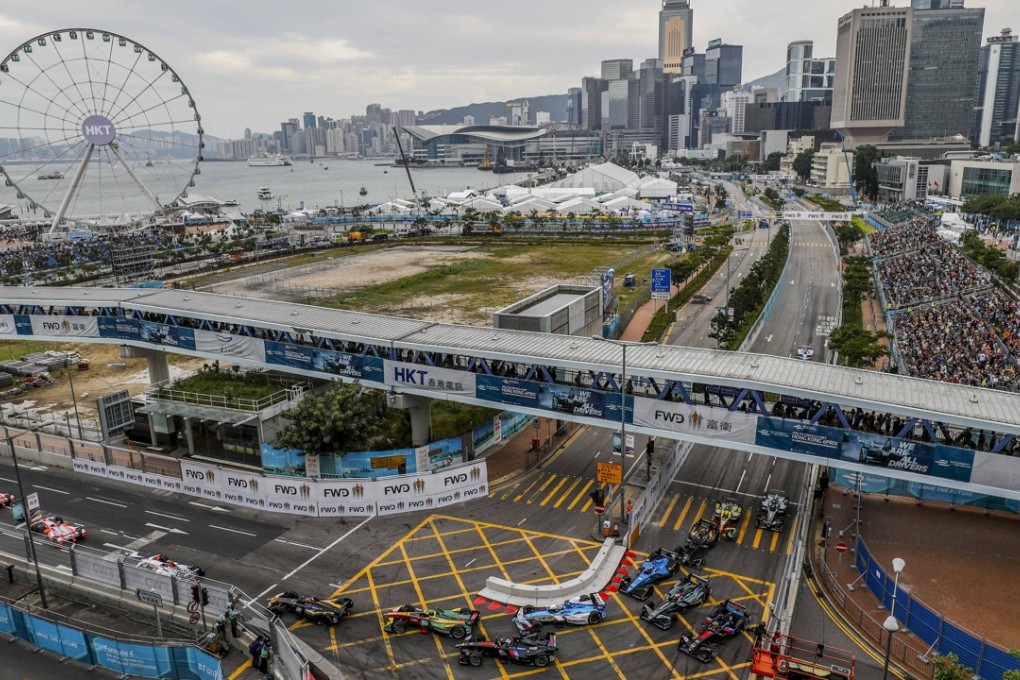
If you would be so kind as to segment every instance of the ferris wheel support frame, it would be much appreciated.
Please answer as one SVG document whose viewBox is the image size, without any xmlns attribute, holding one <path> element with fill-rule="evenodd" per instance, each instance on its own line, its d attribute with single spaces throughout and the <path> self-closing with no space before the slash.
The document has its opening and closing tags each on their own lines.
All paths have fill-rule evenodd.
<svg viewBox="0 0 1020 680">
<path fill-rule="evenodd" d="M 62 220 L 68 208 L 73 197 L 76 193 L 95 149 L 95 143 L 89 143 L 87 150 L 83 157 L 65 194 L 50 226 L 49 233 L 53 233 Z"/>
<path fill-rule="evenodd" d="M 118 160 L 129 175 L 139 188 L 150 200 L 155 206 L 157 215 L 163 211 L 163 206 L 161 206 L 158 199 L 144 184 L 138 177 L 129 164 L 125 160 L 120 152 L 119 145 L 115 142 L 111 142 L 109 146 L 113 151 Z"/>
</svg>

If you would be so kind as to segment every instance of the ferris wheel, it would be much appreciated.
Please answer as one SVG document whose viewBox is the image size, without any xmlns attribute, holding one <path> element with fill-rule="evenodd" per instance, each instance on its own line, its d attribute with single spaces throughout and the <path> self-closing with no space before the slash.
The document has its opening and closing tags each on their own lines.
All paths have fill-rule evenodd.
<svg viewBox="0 0 1020 680">
<path fill-rule="evenodd" d="M 51 232 L 61 225 L 126 224 L 153 213 L 161 214 L 187 195 L 202 160 L 203 130 L 195 102 L 178 74 L 151 50 L 137 42 L 108 31 L 78 27 L 40 34 L 16 48 L 0 64 L 0 169 L 5 185 L 15 192 L 26 216 L 49 220 Z"/>
</svg>

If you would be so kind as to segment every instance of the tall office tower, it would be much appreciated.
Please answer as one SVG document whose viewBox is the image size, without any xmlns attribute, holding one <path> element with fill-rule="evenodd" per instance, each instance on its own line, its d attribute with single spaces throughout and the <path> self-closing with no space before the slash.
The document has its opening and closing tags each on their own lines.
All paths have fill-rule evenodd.
<svg viewBox="0 0 1020 680">
<path fill-rule="evenodd" d="M 726 112 L 726 116 L 730 121 L 730 128 L 729 132 L 733 134 L 742 134 L 745 130 L 745 114 L 747 106 L 752 102 L 752 93 L 738 90 L 732 90 L 723 93 L 722 98 L 722 106 Z"/>
<path fill-rule="evenodd" d="M 297 132 L 300 128 L 298 119 L 291 118 L 286 122 L 281 123 L 281 127 L 280 142 L 281 146 L 280 151 L 284 153 L 288 153 L 293 151 L 292 141 Z"/>
<path fill-rule="evenodd" d="M 980 78 L 974 140 L 980 147 L 988 147 L 997 144 L 1007 145 L 1020 140 L 1020 44 L 1009 28 L 1004 28 L 1000 35 L 988 38 L 987 43 L 982 49 Z"/>
<path fill-rule="evenodd" d="M 964 5 L 964 0 L 911 0 L 911 5 L 913 9 L 918 10 L 941 9 L 962 8 Z"/>
<path fill-rule="evenodd" d="M 638 89 L 636 100 L 638 112 L 637 119 L 637 127 L 644 129 L 655 129 L 663 133 L 662 122 L 664 75 L 662 62 L 657 59 L 651 58 L 644 61 L 637 75 Z"/>
<path fill-rule="evenodd" d="M 709 41 L 705 56 L 705 81 L 710 84 L 718 84 L 723 90 L 742 84 L 742 46 L 723 44 L 721 38 Z"/>
<path fill-rule="evenodd" d="M 373 103 L 366 106 L 366 117 L 368 122 L 373 122 L 378 123 L 382 122 L 382 108 L 380 104 L 376 103 Z"/>
<path fill-rule="evenodd" d="M 985 8 L 963 8 L 962 1 L 947 9 L 944 1 L 940 9 L 918 9 L 914 4 L 904 126 L 890 131 L 889 140 L 923 140 L 961 135 L 970 140 L 974 119 L 975 97 Z"/>
<path fill-rule="evenodd" d="M 681 73 L 683 55 L 693 44 L 693 10 L 690 6 L 689 0 L 663 0 L 663 4 L 659 14 L 659 59 L 664 63 L 664 73 Z"/>
<path fill-rule="evenodd" d="M 415 110 L 398 110 L 394 115 L 392 121 L 397 128 L 402 128 L 414 126 L 416 122 Z"/>
<path fill-rule="evenodd" d="M 690 140 L 692 125 L 690 112 L 692 108 L 692 89 L 698 82 L 695 76 L 666 75 L 664 86 L 664 117 L 666 121 L 667 135 L 666 143 L 664 148 L 674 151 L 691 148 Z"/>
<path fill-rule="evenodd" d="M 603 60 L 601 66 L 601 78 L 605 80 L 618 80 L 628 78 L 633 72 L 633 59 L 614 59 L 612 60 Z"/>
<path fill-rule="evenodd" d="M 630 81 L 626 79 L 606 80 L 606 90 L 601 93 L 602 129 L 625 129 L 629 127 L 630 119 Z"/>
<path fill-rule="evenodd" d="M 303 117 L 303 127 L 306 129 L 316 128 L 316 115 L 312 112 L 304 112 Z"/>
<path fill-rule="evenodd" d="M 567 102 L 566 107 L 567 123 L 574 126 L 581 126 L 582 96 L 582 88 L 569 88 L 567 94 Z"/>
<path fill-rule="evenodd" d="M 682 58 L 681 74 L 685 76 L 692 76 L 697 78 L 698 82 L 704 82 L 706 77 L 706 69 L 705 54 L 694 54 L 692 50 Z"/>
<path fill-rule="evenodd" d="M 520 102 L 507 102 L 507 120 L 509 125 L 516 126 L 525 126 L 529 124 L 530 116 L 529 110 L 530 106 L 528 99 Z"/>
<path fill-rule="evenodd" d="M 835 72 L 835 58 L 814 58 L 812 40 L 790 42 L 787 49 L 786 82 L 786 90 L 785 101 L 791 102 L 831 100 L 833 83 Z"/>
<path fill-rule="evenodd" d="M 582 79 L 581 114 L 581 127 L 591 130 L 601 129 L 603 115 L 602 106 L 602 94 L 607 88 L 607 81 L 600 78 L 586 77 Z"/>
<path fill-rule="evenodd" d="M 832 127 L 843 135 L 850 146 L 883 142 L 890 130 L 902 126 L 905 119 L 908 68 L 910 57 L 913 12 L 911 8 L 875 7 L 854 10 L 837 20 L 836 71 L 833 86 Z"/>
</svg>

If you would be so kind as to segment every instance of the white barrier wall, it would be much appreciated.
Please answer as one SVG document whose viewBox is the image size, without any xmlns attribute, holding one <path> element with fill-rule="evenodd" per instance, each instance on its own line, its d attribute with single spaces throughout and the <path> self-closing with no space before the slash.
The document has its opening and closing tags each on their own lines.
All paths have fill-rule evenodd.
<svg viewBox="0 0 1020 680">
<path fill-rule="evenodd" d="M 292 477 L 269 477 L 222 467 L 188 461 L 181 461 L 182 480 L 86 460 L 74 459 L 73 466 L 74 471 L 163 490 L 168 490 L 206 499 L 212 502 L 242 506 L 266 511 L 318 517 L 390 515 L 419 510 L 433 509 L 488 495 L 486 461 L 479 461 L 430 473 L 369 479 L 322 480 Z"/>
</svg>

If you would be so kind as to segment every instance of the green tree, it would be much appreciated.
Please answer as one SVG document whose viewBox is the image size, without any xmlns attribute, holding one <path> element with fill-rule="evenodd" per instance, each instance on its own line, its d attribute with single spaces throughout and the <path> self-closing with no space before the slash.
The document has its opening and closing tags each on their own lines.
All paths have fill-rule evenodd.
<svg viewBox="0 0 1020 680">
<path fill-rule="evenodd" d="M 857 368 L 871 367 L 880 357 L 888 355 L 889 351 L 887 347 L 879 344 L 878 339 L 889 336 L 886 332 L 872 333 L 855 324 L 844 324 L 832 331 L 828 341 L 828 347 L 839 353 L 839 364 Z"/>
<path fill-rule="evenodd" d="M 291 421 L 278 435 L 278 444 L 283 447 L 300 449 L 308 454 L 340 453 L 365 447 L 376 426 L 378 415 L 378 410 L 372 399 L 366 397 L 358 383 L 338 383 L 332 384 L 323 394 L 306 396 L 297 406 L 283 414 Z"/>
<path fill-rule="evenodd" d="M 720 310 L 711 320 L 711 329 L 708 336 L 717 340 L 718 345 L 722 347 L 726 346 L 733 338 L 735 334 L 735 326 L 729 319 L 725 310 Z"/>
<path fill-rule="evenodd" d="M 766 172 L 777 171 L 780 169 L 780 162 L 784 155 L 784 152 L 777 151 L 769 154 L 768 155 L 762 165 L 762 170 Z"/>
<path fill-rule="evenodd" d="M 815 151 L 812 149 L 807 149 L 795 157 L 791 166 L 801 179 L 806 181 L 810 178 L 812 161 Z"/>
<path fill-rule="evenodd" d="M 882 156 L 881 150 L 872 145 L 862 145 L 854 148 L 854 180 L 856 189 L 859 196 L 873 199 L 877 197 L 879 188 L 877 169 L 875 165 Z"/>
<path fill-rule="evenodd" d="M 970 680 L 973 675 L 973 670 L 963 665 L 956 654 L 951 653 L 947 655 L 939 655 L 933 658 L 933 662 L 935 666 L 935 670 L 933 676 L 934 680 Z"/>
<path fill-rule="evenodd" d="M 1003 675 L 1003 680 L 1020 680 L 1020 670 L 1008 670 Z M 1010 648 L 1008 651 L 1009 655 L 1020 661 L 1020 649 Z"/>
</svg>

